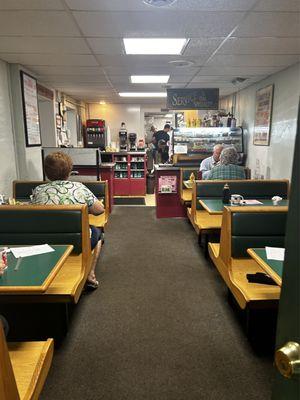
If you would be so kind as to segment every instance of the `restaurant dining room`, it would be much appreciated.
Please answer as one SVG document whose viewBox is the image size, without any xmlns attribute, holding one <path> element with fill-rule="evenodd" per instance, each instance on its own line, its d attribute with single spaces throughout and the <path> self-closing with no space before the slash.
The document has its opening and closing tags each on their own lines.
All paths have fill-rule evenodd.
<svg viewBox="0 0 300 400">
<path fill-rule="evenodd" d="M 300 395 L 300 196 L 300 1 L 294 0 L 0 0 L 0 400 L 300 400 Z"/>
</svg>

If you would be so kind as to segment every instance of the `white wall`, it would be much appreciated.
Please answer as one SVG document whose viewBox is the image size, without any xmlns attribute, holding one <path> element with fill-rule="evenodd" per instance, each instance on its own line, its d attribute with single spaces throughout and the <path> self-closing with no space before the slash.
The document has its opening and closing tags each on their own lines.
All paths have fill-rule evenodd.
<svg viewBox="0 0 300 400">
<path fill-rule="evenodd" d="M 237 93 L 236 104 L 236 115 L 238 124 L 243 126 L 246 136 L 247 165 L 252 171 L 252 177 L 255 178 L 261 177 L 275 179 L 286 178 L 290 179 L 292 170 L 293 156 L 296 132 L 297 118 L 300 90 L 300 63 L 276 74 L 270 76 L 264 80 Z M 257 90 L 270 84 L 274 84 L 274 91 L 270 146 L 253 146 L 253 136 L 255 112 L 255 96 Z"/>
<path fill-rule="evenodd" d="M 1 151 L 0 160 L 0 193 L 8 195 L 10 198 L 12 195 L 12 181 L 17 178 L 17 172 L 15 155 L 14 142 L 13 129 L 11 117 L 11 103 L 9 85 L 9 75 L 8 64 L 5 62 L 0 60 L 0 147 Z"/>
<path fill-rule="evenodd" d="M 50 100 L 43 100 L 39 99 L 38 103 L 40 120 L 41 138 L 43 147 L 55 147 L 57 144 L 56 136 L 55 117 L 54 106 L 54 102 Z"/>
<path fill-rule="evenodd" d="M 104 105 L 96 104 L 88 104 L 88 112 L 87 119 L 97 118 L 101 118 L 105 119 L 106 123 L 110 128 L 111 134 L 111 141 L 118 142 L 119 138 L 118 134 L 121 123 L 125 121 L 128 133 L 133 132 L 137 133 L 137 138 L 144 138 L 145 133 L 144 130 L 144 116 L 145 112 L 160 112 L 162 107 L 165 107 L 165 104 L 151 105 L 127 104 L 108 104 Z"/>
<path fill-rule="evenodd" d="M 77 122 L 76 117 L 77 119 L 77 114 L 76 110 L 69 110 L 65 113 L 67 114 L 66 119 L 67 117 L 67 129 L 71 130 L 70 131 L 70 144 L 76 147 L 78 146 L 77 133 Z"/>
<path fill-rule="evenodd" d="M 10 64 L 10 77 L 12 100 L 13 115 L 16 149 L 16 155 L 18 162 L 19 178 L 22 180 L 39 180 L 43 179 L 42 168 L 41 147 L 26 147 L 23 113 L 22 97 L 20 77 L 20 69 L 26 70 L 17 64 Z M 30 71 L 26 71 L 31 75 Z"/>
<path fill-rule="evenodd" d="M 138 137 L 143 137 L 143 133 L 140 128 L 140 112 L 141 108 L 140 105 L 111 104 L 104 105 L 96 104 L 88 104 L 88 119 L 95 119 L 93 118 L 103 119 L 106 121 L 106 125 L 109 126 L 111 134 L 111 141 L 118 142 L 119 138 L 118 133 L 122 122 L 125 122 L 128 133 L 133 132 L 137 133 Z"/>
</svg>

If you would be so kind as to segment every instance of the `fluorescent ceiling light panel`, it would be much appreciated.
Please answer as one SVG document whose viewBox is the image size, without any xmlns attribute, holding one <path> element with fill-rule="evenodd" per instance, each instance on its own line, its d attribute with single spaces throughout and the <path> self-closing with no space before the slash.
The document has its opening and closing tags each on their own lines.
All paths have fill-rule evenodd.
<svg viewBox="0 0 300 400">
<path fill-rule="evenodd" d="M 131 83 L 167 83 L 170 77 L 170 75 L 132 75 L 131 78 Z"/>
<path fill-rule="evenodd" d="M 168 55 L 180 55 L 188 41 L 188 39 L 178 38 L 123 38 L 126 54 L 158 55 L 161 54 Z"/>
<path fill-rule="evenodd" d="M 147 98 L 156 97 L 167 97 L 167 93 L 165 92 L 120 92 L 119 95 L 121 97 L 143 97 Z"/>
</svg>

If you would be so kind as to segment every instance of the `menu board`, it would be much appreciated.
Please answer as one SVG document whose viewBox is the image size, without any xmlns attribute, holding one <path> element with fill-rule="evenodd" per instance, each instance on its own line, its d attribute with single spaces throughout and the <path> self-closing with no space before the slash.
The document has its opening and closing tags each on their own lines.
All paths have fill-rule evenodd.
<svg viewBox="0 0 300 400">
<path fill-rule="evenodd" d="M 21 70 L 21 81 L 22 93 L 23 105 L 24 121 L 26 141 L 26 146 L 29 147 L 37 146 L 41 146 L 41 140 L 39 118 L 38 106 L 37 89 L 37 83 L 36 79 L 25 73 Z"/>
<path fill-rule="evenodd" d="M 255 123 L 254 129 L 253 144 L 256 145 L 263 145 L 268 146 L 270 141 L 271 115 L 272 111 L 273 92 L 274 86 L 270 85 L 266 87 L 261 89 L 259 89 L 256 93 Z"/>
<path fill-rule="evenodd" d="M 217 110 L 219 107 L 219 88 L 206 88 L 186 89 L 179 89 L 167 89 L 167 108 L 175 110 L 177 109 L 182 110 Z"/>
</svg>

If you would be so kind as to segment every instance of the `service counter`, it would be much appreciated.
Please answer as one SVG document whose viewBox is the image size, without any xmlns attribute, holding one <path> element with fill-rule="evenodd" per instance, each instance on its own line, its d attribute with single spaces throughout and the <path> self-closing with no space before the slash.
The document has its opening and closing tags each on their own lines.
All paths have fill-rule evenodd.
<svg viewBox="0 0 300 400">
<path fill-rule="evenodd" d="M 154 166 L 155 172 L 155 186 L 156 208 L 156 214 L 157 218 L 184 217 L 186 217 L 186 210 L 184 206 L 181 202 L 180 179 L 180 168 L 172 165 L 165 165 L 163 166 L 157 165 Z"/>
</svg>

